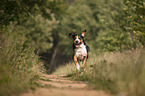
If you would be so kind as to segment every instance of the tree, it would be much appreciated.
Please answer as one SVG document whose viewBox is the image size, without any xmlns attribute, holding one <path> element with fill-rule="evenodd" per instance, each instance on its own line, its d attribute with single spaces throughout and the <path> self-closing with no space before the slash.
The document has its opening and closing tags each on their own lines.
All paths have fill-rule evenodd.
<svg viewBox="0 0 145 96">
<path fill-rule="evenodd" d="M 37 52 L 39 51 L 40 53 L 52 51 L 51 48 L 56 45 L 53 44 L 54 40 L 54 35 L 52 31 L 55 29 L 55 25 L 58 24 L 58 20 L 55 19 L 58 18 L 63 14 L 65 14 L 65 8 L 66 8 L 65 4 L 65 0 L 0 0 L 0 5 L 1 3 L 0 10 L 0 40 L 1 42 L 4 36 L 4 39 L 7 39 L 7 32 L 2 30 L 5 30 L 11 24 L 12 24 L 16 27 L 14 27 L 12 32 L 8 34 L 10 34 L 13 35 L 14 33 L 18 35 L 17 32 L 23 32 L 23 36 L 24 35 L 28 38 L 25 40 L 29 40 L 31 42 L 31 46 L 36 49 L 34 50 Z M 16 37 L 17 38 L 20 36 Z"/>
<path fill-rule="evenodd" d="M 39 15 L 29 15 L 31 16 L 27 19 L 28 20 L 21 25 L 21 29 L 19 30 L 25 30 L 25 33 L 27 38 L 32 40 L 32 45 L 35 49 L 35 50 L 40 52 L 38 53 L 46 52 L 50 50 L 52 48 L 53 44 L 52 30 L 57 26 L 55 25 L 59 22 L 54 18 L 53 13 L 51 17 L 52 17 L 52 20 L 47 19 L 42 16 L 43 15 L 37 14 Z"/>
<path fill-rule="evenodd" d="M 0 26 L 1 28 L 4 24 L 5 26 L 7 25 L 12 21 L 22 21 L 25 17 L 29 16 L 30 13 L 36 14 L 40 14 L 47 18 L 51 18 L 51 13 L 54 13 L 59 15 L 65 13 L 65 4 L 63 0 L 0 0 Z"/>
<path fill-rule="evenodd" d="M 122 15 L 122 19 L 125 21 L 120 24 L 125 31 L 130 33 L 130 34 L 132 38 L 132 42 L 134 42 L 134 46 L 132 47 L 136 48 L 137 46 L 143 44 L 141 45 L 145 45 L 145 12 L 144 14 L 145 8 L 145 4 L 144 6 L 145 1 L 143 0 L 124 0 L 124 5 L 122 9 L 123 10 Z"/>
<path fill-rule="evenodd" d="M 108 0 L 110 1 L 104 0 L 90 0 L 92 1 L 84 0 L 75 0 L 74 2 L 70 4 L 67 10 L 70 14 L 71 15 L 66 16 L 65 15 L 61 21 L 60 20 L 59 34 L 61 41 L 59 42 L 60 46 L 60 50 L 62 45 L 64 47 L 67 49 L 64 49 L 62 48 L 64 54 L 66 54 L 70 55 L 71 53 L 70 43 L 71 41 L 67 34 L 71 32 L 75 32 L 79 33 L 83 30 L 85 29 L 88 30 L 85 38 L 92 51 L 93 54 L 99 50 L 103 49 L 104 52 L 104 50 L 108 51 L 112 51 L 116 50 L 120 48 L 127 48 L 130 43 L 130 39 L 128 33 L 125 33 L 125 34 L 120 30 L 122 30 L 116 20 L 116 15 L 117 17 L 119 13 L 121 9 L 120 9 L 122 2 L 123 1 L 113 0 Z"/>
<path fill-rule="evenodd" d="M 92 50 L 96 47 L 95 37 L 96 38 L 98 30 L 98 24 L 94 17 L 93 16 L 93 12 L 87 3 L 89 2 L 86 0 L 74 0 L 73 2 L 69 3 L 67 10 L 68 14 L 69 15 L 63 16 L 63 18 L 61 20 L 59 25 L 58 26 L 59 31 L 58 33 L 60 40 L 58 44 L 59 46 L 60 51 L 62 54 L 66 54 L 67 56 L 71 57 L 72 53 L 72 38 L 71 38 L 67 35 L 72 32 L 78 33 L 79 34 L 84 30 L 86 29 L 87 31 L 85 35 L 85 39 L 87 44 L 91 47 L 91 51 Z"/>
</svg>

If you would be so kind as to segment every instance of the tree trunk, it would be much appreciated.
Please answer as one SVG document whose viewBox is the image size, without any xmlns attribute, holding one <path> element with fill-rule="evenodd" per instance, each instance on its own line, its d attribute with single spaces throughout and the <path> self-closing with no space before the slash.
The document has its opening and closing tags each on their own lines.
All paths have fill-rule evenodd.
<svg viewBox="0 0 145 96">
<path fill-rule="evenodd" d="M 49 73 L 51 73 L 54 69 L 56 65 L 54 62 L 55 62 L 58 51 L 58 45 L 56 45 L 56 46 L 53 53 L 51 60 L 50 65 L 48 72 Z"/>
</svg>

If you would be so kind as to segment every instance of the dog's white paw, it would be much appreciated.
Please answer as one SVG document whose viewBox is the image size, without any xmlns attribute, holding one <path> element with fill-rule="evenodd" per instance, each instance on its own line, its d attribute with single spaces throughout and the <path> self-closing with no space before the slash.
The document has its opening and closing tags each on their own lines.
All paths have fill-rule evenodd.
<svg viewBox="0 0 145 96">
<path fill-rule="evenodd" d="M 77 70 L 80 71 L 80 65 L 78 64 L 76 64 Z"/>
</svg>

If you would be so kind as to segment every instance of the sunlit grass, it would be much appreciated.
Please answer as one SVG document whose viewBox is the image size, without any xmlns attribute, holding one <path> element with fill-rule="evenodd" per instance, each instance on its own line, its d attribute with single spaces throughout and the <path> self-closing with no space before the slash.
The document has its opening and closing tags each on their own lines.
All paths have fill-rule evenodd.
<svg viewBox="0 0 145 96">
<path fill-rule="evenodd" d="M 73 62 L 70 62 L 66 64 L 61 66 L 60 67 L 56 69 L 57 70 L 53 72 L 53 74 L 58 75 L 63 75 L 61 74 L 66 75 L 71 74 L 75 72 L 76 72 L 75 65 Z"/>
<path fill-rule="evenodd" d="M 76 72 L 76 68 L 74 64 L 73 63 L 69 63 L 62 67 L 58 68 L 58 69 L 55 73 L 55 74 L 59 73 L 60 74 L 72 74 L 74 75 L 70 75 L 76 80 L 90 81 L 89 85 L 94 87 L 96 89 L 101 89 L 108 90 L 112 93 L 118 94 L 126 96 L 144 96 L 145 94 L 144 90 L 145 88 L 145 57 L 143 49 L 137 49 L 135 50 L 125 51 L 123 52 L 107 53 L 103 55 L 94 56 L 90 56 L 90 57 L 87 62 L 86 70 L 82 73 L 84 74 L 77 75 L 75 74 Z"/>
</svg>

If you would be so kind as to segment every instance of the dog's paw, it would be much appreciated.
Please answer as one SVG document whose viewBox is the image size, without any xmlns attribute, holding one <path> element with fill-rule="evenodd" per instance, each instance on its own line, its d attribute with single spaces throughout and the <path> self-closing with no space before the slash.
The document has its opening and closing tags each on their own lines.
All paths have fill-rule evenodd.
<svg viewBox="0 0 145 96">
<path fill-rule="evenodd" d="M 84 66 L 81 66 L 82 69 L 84 69 Z"/>
<path fill-rule="evenodd" d="M 80 67 L 78 63 L 76 66 L 78 71 L 80 71 Z"/>
</svg>

